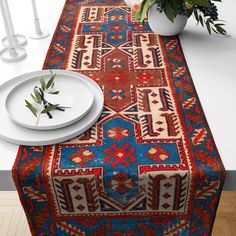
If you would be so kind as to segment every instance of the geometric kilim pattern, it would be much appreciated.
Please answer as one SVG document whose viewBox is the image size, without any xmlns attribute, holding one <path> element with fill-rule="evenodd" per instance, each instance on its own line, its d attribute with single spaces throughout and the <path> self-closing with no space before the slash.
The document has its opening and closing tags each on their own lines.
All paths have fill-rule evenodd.
<svg viewBox="0 0 236 236">
<path fill-rule="evenodd" d="M 103 113 L 96 124 L 80 136 L 61 144 L 43 147 L 20 147 L 13 170 L 13 177 L 33 235 L 112 235 L 116 236 L 169 235 L 210 235 L 225 176 L 225 171 L 201 107 L 177 36 L 171 37 L 160 37 L 151 31 L 147 22 L 141 24 L 135 20 L 131 9 L 119 0 L 67 0 L 45 60 L 44 69 L 64 69 L 85 74 L 99 84 L 104 92 L 105 102 Z"/>
</svg>

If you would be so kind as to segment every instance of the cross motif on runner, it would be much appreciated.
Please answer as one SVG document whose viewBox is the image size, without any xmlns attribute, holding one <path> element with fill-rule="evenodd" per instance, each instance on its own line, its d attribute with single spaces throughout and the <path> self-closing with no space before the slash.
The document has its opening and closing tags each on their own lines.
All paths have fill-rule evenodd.
<svg viewBox="0 0 236 236">
<path fill-rule="evenodd" d="M 140 32 L 149 26 L 141 24 L 128 17 L 128 13 L 130 12 L 130 8 L 124 7 L 114 8 L 94 7 L 93 9 L 84 7 L 79 17 L 81 23 L 76 31 L 74 43 L 74 50 L 67 65 L 67 69 L 80 72 L 87 75 L 96 81 L 99 85 L 103 87 L 106 100 L 104 103 L 116 111 L 120 111 L 131 104 L 131 89 L 130 85 L 137 87 L 141 87 L 147 84 L 150 86 L 161 86 L 166 85 L 164 76 L 163 59 L 160 51 L 160 47 L 158 37 L 154 33 L 144 34 Z M 106 13 L 109 17 L 103 17 Z M 97 23 L 103 23 L 98 25 Z"/>
<path fill-rule="evenodd" d="M 71 147 L 61 146 L 61 151 L 64 155 L 59 157 L 61 161 L 54 156 L 54 171 L 55 191 L 59 193 L 60 202 L 66 202 L 67 206 L 63 206 L 64 211 L 76 214 L 84 212 L 92 212 L 99 209 L 98 198 L 103 199 L 107 194 L 110 196 L 109 203 L 113 202 L 112 207 L 102 200 L 100 201 L 101 212 L 117 211 L 120 203 L 121 205 L 129 199 L 129 202 L 134 202 L 134 210 L 137 203 L 137 210 L 142 206 L 142 210 L 160 210 L 182 212 L 184 209 L 181 203 L 183 199 L 187 197 L 187 177 L 186 170 L 187 165 L 185 157 L 180 151 L 182 144 L 180 140 L 175 143 L 161 143 L 157 144 L 149 143 L 143 143 L 139 144 L 136 139 L 132 122 L 119 118 L 114 118 L 110 120 L 103 121 L 104 140 L 103 145 L 86 145 L 86 148 Z M 170 169 L 167 173 L 163 172 L 162 165 L 169 166 L 180 165 L 183 171 L 178 175 Z M 60 172 L 65 168 L 72 176 L 60 176 Z M 118 191 L 117 186 L 128 186 L 125 192 L 125 196 L 123 191 Z M 181 199 L 173 195 L 177 191 L 182 191 Z M 166 186 L 161 193 L 156 191 L 160 185 Z M 147 196 L 141 202 L 135 202 L 141 196 Z M 168 200 L 170 196 L 176 200 L 176 205 Z M 86 198 L 88 208 L 84 208 L 84 202 Z M 139 186 L 135 184 L 139 178 L 141 182 Z M 84 188 L 85 194 L 82 199 L 81 192 Z M 66 192 L 68 196 L 62 196 L 60 192 Z M 83 169 L 77 168 L 80 167 L 82 162 Z M 146 177 L 148 181 L 142 182 Z M 106 186 L 105 193 L 102 189 Z M 131 176 L 125 180 L 125 176 Z M 106 175 L 106 179 L 101 177 Z M 124 210 L 127 205 L 123 205 Z M 155 199 L 161 199 L 159 202 Z M 119 123 L 119 127 L 115 126 Z M 149 200 L 144 200 L 148 197 Z"/>
<path fill-rule="evenodd" d="M 120 163 L 121 164 L 125 167 L 129 167 L 131 165 L 130 162 L 134 163 L 137 159 L 136 157 L 132 156 L 135 150 L 134 149 L 130 147 L 130 145 L 126 143 L 126 144 L 122 145 L 124 146 L 120 148 L 116 145 L 118 144 L 112 144 L 112 146 L 111 147 L 104 150 L 104 151 L 108 156 L 103 159 L 104 161 L 105 162 L 107 163 L 112 162 L 109 164 L 113 167 L 117 167 Z M 129 160 L 126 160 L 127 159 Z"/>
</svg>

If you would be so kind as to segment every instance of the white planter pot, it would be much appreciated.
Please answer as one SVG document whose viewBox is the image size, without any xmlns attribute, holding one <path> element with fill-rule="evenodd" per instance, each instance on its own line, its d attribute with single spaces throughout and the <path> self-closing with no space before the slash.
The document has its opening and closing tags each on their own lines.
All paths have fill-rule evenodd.
<svg viewBox="0 0 236 236">
<path fill-rule="evenodd" d="M 184 28 L 186 25 L 188 18 L 187 16 L 181 15 L 177 15 L 177 16 L 174 20 L 174 22 L 171 22 L 168 18 L 164 12 L 159 12 L 157 9 L 157 4 L 153 4 L 148 13 L 148 21 L 151 28 L 154 32 L 160 35 L 165 36 L 171 36 L 179 34 Z"/>
</svg>

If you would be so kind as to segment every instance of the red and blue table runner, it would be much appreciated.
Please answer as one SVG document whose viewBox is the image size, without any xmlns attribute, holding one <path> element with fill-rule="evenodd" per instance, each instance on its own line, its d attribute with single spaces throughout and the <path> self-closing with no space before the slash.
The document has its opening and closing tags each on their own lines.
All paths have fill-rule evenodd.
<svg viewBox="0 0 236 236">
<path fill-rule="evenodd" d="M 225 176 L 225 171 L 207 123 L 182 52 L 178 37 L 161 37 L 152 32 L 147 22 L 143 24 L 135 20 L 131 9 L 119 0 L 67 0 L 58 24 L 45 61 L 44 69 L 64 69 L 85 74 L 100 85 L 104 93 L 105 103 L 103 112 L 98 122 L 86 132 L 70 141 L 51 146 L 39 147 L 20 146 L 13 170 L 13 177 L 33 235 L 50 235 L 127 236 L 194 235 L 205 236 L 211 234 L 214 220 Z"/>
</svg>

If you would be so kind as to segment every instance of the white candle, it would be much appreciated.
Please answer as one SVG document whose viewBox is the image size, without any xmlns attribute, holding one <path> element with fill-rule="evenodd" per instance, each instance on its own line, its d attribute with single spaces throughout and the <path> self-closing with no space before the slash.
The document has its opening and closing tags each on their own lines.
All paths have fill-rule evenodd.
<svg viewBox="0 0 236 236">
<path fill-rule="evenodd" d="M 8 46 L 9 50 L 11 56 L 17 56 L 16 50 L 15 49 L 13 40 L 9 26 L 8 21 L 7 14 L 6 14 L 3 2 L 3 0 L 0 0 L 0 6 L 3 19 L 4 24 L 7 37 L 8 42 Z"/>
<path fill-rule="evenodd" d="M 35 29 L 37 34 L 41 35 L 42 33 L 40 26 L 38 15 L 36 5 L 35 0 L 31 0 L 32 4 L 33 11 L 34 17 Z"/>
<path fill-rule="evenodd" d="M 15 35 L 15 33 L 13 25 L 11 16 L 8 3 L 8 0 L 4 0 L 5 10 L 6 15 L 9 27 L 10 32 L 13 38 Z M 14 41 L 14 38 L 13 39 Z"/>
</svg>

